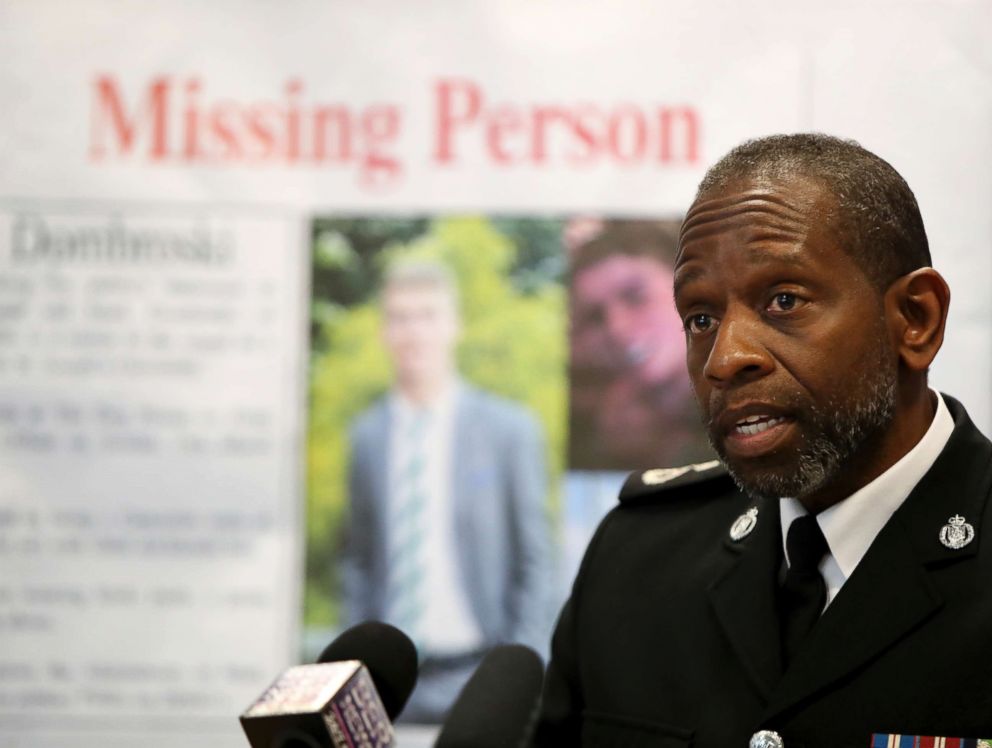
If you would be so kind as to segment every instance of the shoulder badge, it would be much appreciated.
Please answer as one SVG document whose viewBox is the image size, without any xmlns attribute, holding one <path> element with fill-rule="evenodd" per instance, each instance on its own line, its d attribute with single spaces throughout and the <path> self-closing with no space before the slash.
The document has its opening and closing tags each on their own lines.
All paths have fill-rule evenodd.
<svg viewBox="0 0 992 748">
<path fill-rule="evenodd" d="M 720 466 L 719 460 L 711 460 L 711 461 L 673 468 L 667 468 L 651 469 L 646 471 L 641 474 L 641 479 L 644 484 L 648 486 L 656 486 L 669 482 L 690 472 L 705 472 Z"/>
<path fill-rule="evenodd" d="M 676 488 L 694 485 L 716 477 L 727 475 L 726 470 L 719 460 L 712 460 L 706 462 L 671 468 L 656 468 L 633 474 L 627 480 L 620 494 L 620 501 L 624 502 L 644 496 L 656 494 L 660 491 L 666 493 Z"/>
</svg>

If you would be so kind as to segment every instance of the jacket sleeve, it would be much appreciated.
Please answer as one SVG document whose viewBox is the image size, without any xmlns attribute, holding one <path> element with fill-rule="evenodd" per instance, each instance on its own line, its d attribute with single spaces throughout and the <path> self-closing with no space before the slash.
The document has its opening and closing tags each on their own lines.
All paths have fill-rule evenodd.
<svg viewBox="0 0 992 748">
<path fill-rule="evenodd" d="M 372 602 L 375 581 L 373 577 L 374 535 L 375 530 L 373 501 L 367 486 L 369 465 L 362 460 L 361 437 L 358 429 L 353 429 L 350 435 L 350 453 L 347 478 L 348 500 L 339 570 L 342 586 L 344 622 L 347 627 L 375 617 Z"/>
<path fill-rule="evenodd" d="M 556 626 L 551 645 L 551 658 L 545 675 L 540 712 L 533 739 L 532 745 L 538 748 L 557 748 L 561 746 L 577 746 L 581 744 L 581 730 L 583 706 L 579 678 L 573 612 L 574 600 L 570 599 L 565 605 Z"/>
<path fill-rule="evenodd" d="M 588 605 L 583 602 L 584 585 L 589 569 L 595 562 L 596 554 L 618 509 L 614 509 L 602 520 L 587 547 L 575 579 L 570 597 L 564 606 L 557 622 L 551 642 L 551 657 L 546 671 L 541 704 L 532 744 L 541 748 L 581 745 L 583 715 L 586 708 L 580 659 L 582 648 L 579 640 L 582 612 Z"/>
<path fill-rule="evenodd" d="M 516 425 L 506 442 L 510 486 L 509 521 L 511 529 L 511 574 L 509 596 L 509 639 L 530 646 L 546 656 L 551 617 L 551 596 L 553 575 L 551 530 L 547 504 L 548 482 L 543 434 L 536 420 L 526 413 L 520 413 Z"/>
</svg>

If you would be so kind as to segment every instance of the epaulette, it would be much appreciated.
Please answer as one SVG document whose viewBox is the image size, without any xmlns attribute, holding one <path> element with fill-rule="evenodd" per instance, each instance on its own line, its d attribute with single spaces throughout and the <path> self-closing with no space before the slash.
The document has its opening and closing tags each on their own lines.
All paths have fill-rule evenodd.
<svg viewBox="0 0 992 748">
<path fill-rule="evenodd" d="M 672 468 L 663 468 L 651 469 L 630 475 L 621 490 L 618 501 L 625 504 L 648 498 L 657 499 L 683 498 L 732 488 L 733 483 L 725 466 L 718 460 Z"/>
</svg>

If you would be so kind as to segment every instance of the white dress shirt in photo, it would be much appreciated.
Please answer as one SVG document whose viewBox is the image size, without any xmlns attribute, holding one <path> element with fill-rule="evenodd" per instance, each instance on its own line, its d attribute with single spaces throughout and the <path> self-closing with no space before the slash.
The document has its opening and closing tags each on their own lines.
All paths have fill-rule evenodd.
<svg viewBox="0 0 992 748">
<path fill-rule="evenodd" d="M 482 632 L 475 620 L 461 580 L 454 537 L 454 505 L 452 491 L 454 433 L 459 387 L 455 384 L 444 391 L 440 397 L 425 405 L 415 403 L 394 392 L 390 403 L 392 424 L 389 449 L 390 502 L 398 499 L 398 473 L 409 460 L 410 450 L 423 445 L 424 465 L 423 484 L 427 494 L 427 507 L 422 559 L 425 577 L 421 585 L 425 596 L 423 612 L 416 638 L 425 655 L 460 654 L 480 648 L 483 642 Z M 406 444 L 403 435 L 410 432 L 409 425 L 426 410 L 427 422 L 422 445 Z"/>
</svg>

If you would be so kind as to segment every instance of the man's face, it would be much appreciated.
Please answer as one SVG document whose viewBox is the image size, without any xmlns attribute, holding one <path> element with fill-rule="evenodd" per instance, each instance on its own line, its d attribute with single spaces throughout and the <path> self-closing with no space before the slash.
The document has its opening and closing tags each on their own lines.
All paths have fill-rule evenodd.
<svg viewBox="0 0 992 748">
<path fill-rule="evenodd" d="M 431 284 L 397 284 L 386 288 L 383 295 L 384 341 L 400 380 L 421 382 L 445 376 L 453 365 L 453 351 L 460 331 L 454 300 L 446 288 Z"/>
<path fill-rule="evenodd" d="M 776 183 L 745 181 L 704 196 L 691 208 L 684 225 L 675 272 L 676 303 L 686 330 L 688 371 L 714 446 L 742 488 L 756 495 L 826 498 L 836 502 L 877 474 L 877 459 L 895 408 L 898 360 L 886 329 L 880 292 L 832 236 L 827 217 L 834 201 L 821 187 L 801 178 Z"/>
<path fill-rule="evenodd" d="M 622 255 L 618 254 L 586 268 L 575 277 L 573 285 L 573 316 L 577 348 L 602 355 L 604 364 L 635 372 L 646 382 L 660 381 L 680 373 L 685 349 L 681 321 L 673 305 L 671 292 L 672 272 L 664 263 L 651 257 Z"/>
</svg>

